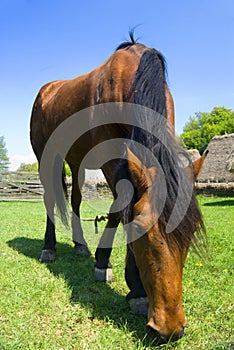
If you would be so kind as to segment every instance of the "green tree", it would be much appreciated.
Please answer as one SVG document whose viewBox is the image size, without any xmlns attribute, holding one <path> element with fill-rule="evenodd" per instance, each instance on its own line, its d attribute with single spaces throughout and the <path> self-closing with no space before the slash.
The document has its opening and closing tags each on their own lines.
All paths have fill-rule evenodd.
<svg viewBox="0 0 234 350">
<path fill-rule="evenodd" d="M 4 137 L 2 136 L 0 136 L 0 171 L 4 171 L 9 169 L 9 163 L 10 165 L 9 159 L 7 153 L 7 151 Z"/>
<path fill-rule="evenodd" d="M 17 170 L 17 171 L 22 172 L 38 172 L 38 164 L 36 161 L 35 163 L 29 164 L 21 163 L 21 164 Z"/>
<path fill-rule="evenodd" d="M 217 135 L 218 136 L 234 132 L 234 112 L 230 109 L 223 107 L 216 107 L 210 112 L 212 113 L 200 112 L 195 114 L 195 117 L 190 117 L 189 122 L 186 124 L 180 137 L 183 141 L 187 149 L 198 149 L 201 154 L 203 153 L 212 138 Z"/>
<path fill-rule="evenodd" d="M 65 160 L 64 167 L 66 176 L 69 177 L 72 175 L 70 168 L 67 162 Z"/>
<path fill-rule="evenodd" d="M 17 171 L 22 172 L 38 172 L 38 162 L 34 162 L 36 163 L 29 164 L 21 163 L 21 164 L 17 170 Z M 71 176 L 71 171 L 69 166 L 66 161 L 65 164 L 65 172 L 66 176 Z"/>
</svg>

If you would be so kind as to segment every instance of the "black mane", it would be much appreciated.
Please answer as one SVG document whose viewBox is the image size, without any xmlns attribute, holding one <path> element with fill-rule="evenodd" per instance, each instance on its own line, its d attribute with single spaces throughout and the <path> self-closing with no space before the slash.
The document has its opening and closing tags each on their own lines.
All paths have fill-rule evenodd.
<svg viewBox="0 0 234 350">
<path fill-rule="evenodd" d="M 161 172 L 165 181 L 166 190 L 167 194 L 164 206 L 158 219 L 158 223 L 162 233 L 168 241 L 173 236 L 181 249 L 185 246 L 189 247 L 191 243 L 197 252 L 199 252 L 198 246 L 204 246 L 198 242 L 204 242 L 205 230 L 201 213 L 196 200 L 195 194 L 192 187 L 191 180 L 181 165 L 181 157 L 187 159 L 187 163 L 192 167 L 191 162 L 186 151 L 179 146 L 169 130 L 166 121 L 167 116 L 165 90 L 166 83 L 165 74 L 165 68 L 163 56 L 154 49 L 149 49 L 144 51 L 138 68 L 133 79 L 130 94 L 131 100 L 135 104 L 143 107 L 139 108 L 135 107 L 135 117 L 142 126 L 133 127 L 129 136 L 130 140 L 128 146 L 137 157 L 142 161 L 145 166 L 150 167 L 155 166 L 157 173 Z M 160 180 L 157 176 L 156 182 L 151 191 L 151 202 L 153 211 L 157 213 L 160 202 Z M 123 223 L 132 222 L 133 208 L 137 201 L 137 189 L 135 189 L 135 196 L 127 207 L 123 212 Z M 121 161 L 118 173 L 116 178 L 126 178 L 131 182 L 131 176 L 126 161 Z M 176 207 L 177 213 L 181 218 L 171 234 L 167 234 L 167 225 Z M 157 161 L 152 163 L 152 157 L 148 158 L 147 153 L 142 152 L 142 147 L 135 146 L 138 144 L 145 146 L 151 153 Z M 181 210 L 180 204 L 184 201 L 188 202 L 187 208 L 182 218 L 183 207 Z M 177 199 L 180 193 L 181 201 L 178 206 Z M 183 191 L 181 195 L 181 183 Z"/>
<path fill-rule="evenodd" d="M 182 166 L 181 158 L 187 160 L 186 162 L 192 169 L 192 164 L 186 151 L 179 146 L 165 125 L 163 118 L 161 116 L 161 121 L 156 125 L 152 123 L 152 118 L 147 118 L 148 125 L 144 124 L 143 128 L 133 127 L 128 145 L 131 150 L 143 163 L 147 168 L 156 167 L 156 179 L 149 194 L 152 212 L 156 213 L 160 212 L 158 219 L 158 223 L 160 230 L 164 237 L 168 242 L 169 248 L 171 241 L 175 240 L 180 248 L 192 246 L 198 254 L 205 248 L 205 229 L 201 213 L 197 202 L 194 188 L 190 178 Z M 123 224 L 133 221 L 133 209 L 138 200 L 138 192 L 139 188 L 134 188 L 134 196 L 131 202 L 123 211 Z M 167 233 L 167 226 L 176 207 L 176 217 L 181 218 L 178 222 L 178 224 L 171 232 Z M 127 165 L 125 165 L 125 172 L 124 177 L 131 182 L 131 175 Z M 166 198 L 162 210 L 160 201 L 163 195 L 166 189 Z M 151 152 L 153 156 L 147 154 L 138 144 L 145 146 Z M 183 192 L 181 200 L 182 204 L 176 202 L 181 188 Z M 184 213 L 183 203 L 189 203 Z M 157 137 L 153 136 L 156 127 L 156 131 Z M 146 128 L 152 132 L 145 131 Z M 150 111 L 142 114 L 151 113 Z M 154 161 L 154 156 L 157 161 Z M 175 239 L 171 240 L 172 236 Z"/>
<path fill-rule="evenodd" d="M 129 49 L 133 46 L 136 45 L 143 47 L 147 50 L 149 49 L 144 45 L 138 42 L 138 39 L 135 39 L 134 34 L 134 29 L 133 29 L 129 31 L 129 36 L 130 40 L 123 42 L 117 47 L 115 51 L 118 51 L 124 49 L 128 50 Z M 165 76 L 167 76 L 167 65 L 166 60 L 165 58 L 161 52 L 155 49 L 153 49 L 161 63 L 163 70 L 164 77 Z"/>
<path fill-rule="evenodd" d="M 137 44 L 137 40 L 134 37 L 134 29 L 133 29 L 129 31 L 129 35 L 130 41 L 126 41 L 122 43 L 117 47 L 115 51 L 121 50 L 122 49 L 126 49 L 136 44 Z"/>
</svg>

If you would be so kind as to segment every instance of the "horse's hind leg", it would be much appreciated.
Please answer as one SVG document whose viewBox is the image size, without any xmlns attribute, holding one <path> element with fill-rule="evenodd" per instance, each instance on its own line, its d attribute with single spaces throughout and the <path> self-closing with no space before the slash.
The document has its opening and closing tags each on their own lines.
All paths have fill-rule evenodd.
<svg viewBox="0 0 234 350">
<path fill-rule="evenodd" d="M 72 172 L 72 192 L 71 197 L 72 211 L 73 209 L 72 216 L 72 236 L 75 247 L 76 254 L 82 256 L 90 256 L 90 252 L 87 246 L 87 244 L 84 238 L 83 231 L 81 226 L 80 217 L 80 206 L 82 198 L 81 191 L 82 186 L 84 182 L 85 176 L 85 171 L 84 169 L 80 169 L 69 164 L 70 167 Z M 78 172 L 79 174 L 79 183 L 78 180 Z"/>
<path fill-rule="evenodd" d="M 44 195 L 44 202 L 47 212 L 47 217 L 46 230 L 44 240 L 44 245 L 40 259 L 39 258 L 40 262 L 52 262 L 55 260 L 55 256 L 56 250 L 55 248 L 56 242 L 55 226 L 54 221 L 54 208 L 55 204 L 53 200 L 46 195 L 46 192 Z"/>
</svg>

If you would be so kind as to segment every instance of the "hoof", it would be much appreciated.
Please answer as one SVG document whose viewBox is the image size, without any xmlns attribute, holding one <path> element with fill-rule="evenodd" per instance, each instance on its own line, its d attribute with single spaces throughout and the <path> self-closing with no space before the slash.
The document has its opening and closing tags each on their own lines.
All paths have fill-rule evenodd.
<svg viewBox="0 0 234 350">
<path fill-rule="evenodd" d="M 102 269 L 98 269 L 100 268 L 95 267 L 95 272 L 94 276 L 95 280 L 103 282 L 110 282 L 114 281 L 114 276 L 112 272 L 112 268 Z"/>
<path fill-rule="evenodd" d="M 42 253 L 40 259 L 39 257 L 39 261 L 43 263 L 44 262 L 54 262 L 55 260 L 55 254 L 56 254 L 55 250 L 48 249 L 44 249 L 43 251 L 42 249 Z"/>
<path fill-rule="evenodd" d="M 78 244 L 75 247 L 75 254 L 81 256 L 88 256 L 88 258 L 91 254 L 91 253 L 86 245 Z"/>
<path fill-rule="evenodd" d="M 146 297 L 142 297 L 138 298 L 135 298 L 131 299 L 128 301 L 131 311 L 130 311 L 132 314 L 145 315 L 147 316 L 148 314 L 148 306 L 149 308 L 148 298 Z"/>
</svg>

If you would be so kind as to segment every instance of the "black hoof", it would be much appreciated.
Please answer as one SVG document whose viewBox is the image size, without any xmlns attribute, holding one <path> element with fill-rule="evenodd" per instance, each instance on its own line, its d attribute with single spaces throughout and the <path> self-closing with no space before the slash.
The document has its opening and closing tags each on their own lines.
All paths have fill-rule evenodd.
<svg viewBox="0 0 234 350">
<path fill-rule="evenodd" d="M 44 262 L 53 262 L 55 261 L 55 257 L 56 253 L 55 250 L 48 249 L 44 249 L 43 251 L 42 249 L 42 253 L 40 259 L 39 257 L 39 261 L 43 263 Z"/>
<path fill-rule="evenodd" d="M 138 298 L 134 298 L 129 300 L 128 301 L 131 311 L 130 311 L 132 314 L 145 315 L 147 316 L 148 314 L 148 309 L 149 305 L 148 298 L 146 297 L 142 297 Z"/>
<path fill-rule="evenodd" d="M 87 246 L 85 245 L 80 244 L 76 244 L 75 247 L 75 251 L 76 255 L 83 256 L 88 256 L 88 258 L 91 254 L 91 253 Z"/>
<path fill-rule="evenodd" d="M 95 280 L 103 282 L 110 282 L 114 281 L 114 276 L 112 270 L 112 268 L 102 269 L 95 267 L 95 271 L 94 276 Z"/>
</svg>

